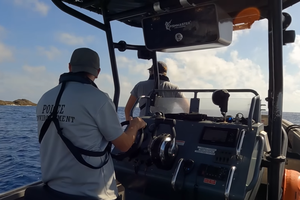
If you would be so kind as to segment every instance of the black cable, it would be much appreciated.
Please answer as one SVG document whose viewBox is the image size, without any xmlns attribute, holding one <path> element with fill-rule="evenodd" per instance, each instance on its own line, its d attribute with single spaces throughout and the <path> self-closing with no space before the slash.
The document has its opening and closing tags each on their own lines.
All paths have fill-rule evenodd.
<svg viewBox="0 0 300 200">
<path fill-rule="evenodd" d="M 293 125 L 290 125 L 285 129 L 288 135 L 288 132 L 292 130 L 292 129 L 299 128 L 300 130 L 300 125 L 295 124 L 291 124 Z"/>
<path fill-rule="evenodd" d="M 300 125 L 294 124 L 290 125 L 289 126 L 285 128 L 286 134 L 287 132 L 287 138 L 289 136 L 289 132 L 294 129 L 299 128 L 300 130 Z M 292 145 L 289 139 L 288 140 L 288 147 L 292 148 Z"/>
</svg>

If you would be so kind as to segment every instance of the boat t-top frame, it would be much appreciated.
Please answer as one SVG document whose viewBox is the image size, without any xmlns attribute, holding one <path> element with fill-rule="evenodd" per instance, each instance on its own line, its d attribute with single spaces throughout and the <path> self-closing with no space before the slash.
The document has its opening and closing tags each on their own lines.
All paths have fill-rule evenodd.
<svg viewBox="0 0 300 200">
<path fill-rule="evenodd" d="M 267 200 L 279 200 L 281 196 L 282 172 L 284 165 L 286 155 L 282 155 L 281 147 L 282 145 L 282 115 L 283 93 L 283 45 L 287 43 L 294 42 L 295 36 L 295 32 L 285 30 L 291 22 L 291 17 L 286 13 L 282 13 L 282 10 L 299 2 L 300 0 L 273 0 L 269 1 L 265 0 L 216 0 L 212 1 L 206 0 L 109 0 L 52 0 L 56 6 L 65 12 L 106 32 L 106 34 L 115 90 L 113 100 L 117 110 L 120 96 L 120 85 L 117 66 L 114 49 L 116 48 L 120 51 L 130 50 L 147 51 L 146 46 L 126 44 L 123 40 L 117 43 L 113 42 L 112 32 L 110 22 L 116 20 L 124 23 L 128 25 L 141 28 L 142 26 L 141 21 L 143 18 L 172 10 L 179 10 L 187 6 L 195 6 L 213 3 L 219 6 L 234 20 L 238 13 L 246 8 L 253 7 L 257 8 L 260 12 L 259 20 L 264 18 L 268 19 L 269 70 L 269 85 L 267 101 L 268 101 L 268 116 L 269 120 L 268 133 L 271 145 L 271 153 L 263 163 L 268 169 L 268 189 Z M 99 14 L 103 16 L 103 23 L 96 20 L 66 5 L 65 2 L 73 5 Z M 153 64 L 157 64 L 156 51 L 149 51 L 149 58 L 153 59 Z M 245 23 L 242 25 L 249 28 L 254 21 L 253 19 L 252 23 Z M 156 67 L 153 73 L 158 74 Z M 237 25 L 234 30 L 239 29 L 239 25 Z M 156 76 L 157 83 L 159 81 Z"/>
</svg>

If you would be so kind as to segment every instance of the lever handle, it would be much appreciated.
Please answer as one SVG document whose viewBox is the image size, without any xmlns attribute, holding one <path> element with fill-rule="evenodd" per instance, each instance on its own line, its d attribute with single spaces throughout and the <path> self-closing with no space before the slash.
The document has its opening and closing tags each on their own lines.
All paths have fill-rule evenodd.
<svg viewBox="0 0 300 200">
<path fill-rule="evenodd" d="M 243 142 L 245 135 L 246 130 L 244 129 L 242 129 L 240 135 L 236 149 L 236 158 L 239 159 L 240 159 L 241 150 L 242 148 Z"/>
<path fill-rule="evenodd" d="M 180 170 L 182 164 L 184 160 L 183 158 L 180 158 L 173 174 L 171 181 L 172 188 L 176 191 L 176 182 L 178 174 Z"/>
<path fill-rule="evenodd" d="M 230 191 L 232 183 L 233 178 L 236 168 L 235 166 L 232 166 L 229 172 L 225 188 L 225 194 L 224 192 L 225 196 L 225 200 L 229 200 Z"/>
<path fill-rule="evenodd" d="M 253 189 L 258 180 L 260 171 L 260 167 L 263 153 L 264 147 L 264 140 L 263 136 L 259 135 L 258 137 L 257 135 L 258 148 L 256 161 L 254 173 L 251 181 L 247 187 L 246 185 L 246 190 L 247 192 Z"/>
<path fill-rule="evenodd" d="M 155 122 L 157 125 L 162 124 L 171 125 L 169 126 L 174 127 L 176 124 L 176 120 L 174 119 L 168 119 L 164 117 L 160 117 L 158 118 L 157 119 L 156 117 Z"/>
</svg>

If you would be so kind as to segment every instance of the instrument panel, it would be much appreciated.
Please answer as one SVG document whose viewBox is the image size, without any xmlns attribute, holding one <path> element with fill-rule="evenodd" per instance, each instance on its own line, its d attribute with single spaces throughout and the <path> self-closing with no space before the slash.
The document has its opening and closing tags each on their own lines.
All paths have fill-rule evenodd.
<svg viewBox="0 0 300 200">
<path fill-rule="evenodd" d="M 206 144 L 220 146 L 228 147 L 232 147 L 232 148 L 236 146 L 238 133 L 239 133 L 239 129 L 227 128 L 212 127 L 204 126 L 203 130 L 200 137 L 199 142 L 201 144 Z"/>
<path fill-rule="evenodd" d="M 246 125 L 214 122 L 210 121 L 191 121 L 177 120 L 173 127 L 176 131 L 176 136 L 175 140 L 178 147 L 178 151 L 175 157 L 175 161 L 172 168 L 168 170 L 164 170 L 156 166 L 152 161 L 149 152 L 149 145 L 154 136 L 171 132 L 170 122 L 157 125 L 156 118 L 146 117 L 142 118 L 147 122 L 148 126 L 145 130 L 145 138 L 138 154 L 131 158 L 125 159 L 121 161 L 114 161 L 115 169 L 117 178 L 129 191 L 139 193 L 157 200 L 178 199 L 209 199 L 222 200 L 226 198 L 240 200 L 245 199 L 245 196 L 250 194 L 253 189 L 257 184 L 261 173 L 260 166 L 257 164 L 262 154 L 262 146 L 258 134 L 263 129 L 263 125 L 259 124 L 253 124 L 251 132 Z M 255 170 L 249 170 L 251 166 L 255 166 Z M 258 156 L 253 156 L 256 151 Z M 251 186 L 246 187 L 247 184 Z"/>
</svg>

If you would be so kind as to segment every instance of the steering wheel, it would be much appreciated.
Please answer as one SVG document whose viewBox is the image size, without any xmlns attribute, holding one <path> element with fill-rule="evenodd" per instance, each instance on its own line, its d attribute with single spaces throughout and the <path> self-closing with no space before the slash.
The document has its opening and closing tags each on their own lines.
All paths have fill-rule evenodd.
<svg viewBox="0 0 300 200">
<path fill-rule="evenodd" d="M 144 140 L 144 129 L 139 129 L 141 130 L 138 130 L 135 140 L 133 144 L 130 149 L 126 152 L 122 152 L 115 154 L 111 154 L 112 158 L 120 161 L 127 157 L 131 157 L 135 154 L 137 153 L 137 152 L 140 148 Z M 130 122 L 128 121 L 123 121 L 121 124 L 122 128 L 125 125 L 129 125 Z"/>
</svg>

